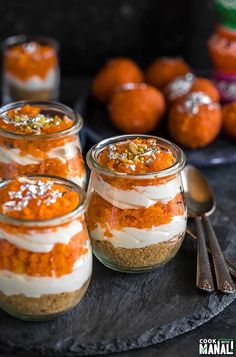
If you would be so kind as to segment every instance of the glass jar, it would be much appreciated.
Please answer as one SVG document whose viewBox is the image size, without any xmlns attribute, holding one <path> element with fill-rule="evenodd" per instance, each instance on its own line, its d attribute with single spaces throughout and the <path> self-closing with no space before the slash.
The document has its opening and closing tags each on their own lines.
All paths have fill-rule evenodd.
<svg viewBox="0 0 236 357">
<path fill-rule="evenodd" d="M 86 173 L 82 153 L 80 141 L 78 134 L 82 126 L 83 122 L 82 117 L 63 104 L 52 102 L 33 102 L 21 101 L 3 106 L 0 110 L 0 178 L 5 179 L 18 175 L 31 174 L 50 174 L 66 178 L 73 181 L 83 187 L 86 179 Z M 42 128 L 35 127 L 36 124 L 42 125 L 49 118 L 58 120 L 59 126 L 56 121 L 54 126 Z M 13 119 L 9 117 L 10 113 L 15 113 Z M 35 123 L 38 119 L 40 121 Z"/>
<path fill-rule="evenodd" d="M 88 193 L 89 197 L 89 203 L 86 218 L 94 254 L 104 265 L 115 270 L 123 272 L 145 272 L 162 266 L 175 256 L 180 247 L 184 237 L 186 228 L 186 207 L 183 196 L 183 190 L 180 172 L 183 168 L 185 163 L 185 156 L 181 149 L 166 140 L 157 137 L 139 134 L 138 139 L 155 140 L 163 152 L 172 152 L 175 163 L 170 167 L 160 171 L 135 174 L 113 171 L 100 164 L 99 158 L 104 149 L 113 147 L 137 139 L 137 135 L 124 135 L 104 140 L 93 147 L 87 154 L 87 163 L 91 171 Z"/>
<path fill-rule="evenodd" d="M 211 36 L 208 42 L 208 46 L 209 52 L 213 65 L 213 80 L 220 93 L 220 97 L 222 101 L 231 101 L 236 99 L 236 94 L 235 90 L 236 86 L 236 51 L 235 53 L 236 45 L 236 31 L 223 26 L 217 26 L 215 33 Z"/>
<path fill-rule="evenodd" d="M 27 100 L 57 100 L 58 98 L 60 81 L 60 75 L 58 57 L 59 44 L 52 38 L 40 36 L 36 37 L 21 35 L 6 38 L 3 44 L 3 66 L 2 85 L 3 103 L 5 104 L 12 101 Z"/>
<path fill-rule="evenodd" d="M 0 182 L 0 307 L 8 313 L 20 319 L 35 321 L 51 319 L 71 309 L 80 302 L 88 287 L 92 270 L 92 256 L 90 243 L 84 218 L 84 212 L 86 208 L 86 194 L 79 186 L 67 180 L 53 176 L 34 175 L 26 175 Z"/>
</svg>

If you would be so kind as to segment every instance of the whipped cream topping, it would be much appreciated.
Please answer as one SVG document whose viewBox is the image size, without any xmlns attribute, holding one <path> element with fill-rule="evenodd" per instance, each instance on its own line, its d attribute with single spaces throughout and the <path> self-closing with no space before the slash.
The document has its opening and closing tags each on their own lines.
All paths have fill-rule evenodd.
<svg viewBox="0 0 236 357">
<path fill-rule="evenodd" d="M 19 88 L 20 89 L 33 91 L 42 90 L 51 90 L 55 88 L 55 86 L 57 86 L 59 82 L 59 72 L 57 68 L 54 68 L 50 70 L 45 78 L 42 78 L 37 75 L 31 76 L 31 77 L 24 80 L 18 78 L 11 74 L 11 73 L 7 72 L 4 74 L 5 80 L 9 84 Z"/>
<path fill-rule="evenodd" d="M 4 270 L 0 271 L 0 289 L 5 295 L 9 296 L 22 294 L 27 297 L 31 297 L 38 298 L 43 295 L 54 294 L 59 294 L 65 292 L 73 292 L 81 288 L 84 284 L 90 277 L 92 272 L 92 258 L 91 247 L 87 254 L 82 255 L 77 261 L 74 266 L 73 271 L 69 274 L 64 275 L 60 277 L 38 277 L 28 276 L 24 274 L 16 274 L 9 271 Z"/>
<path fill-rule="evenodd" d="M 168 181 L 164 184 L 153 186 L 136 186 L 129 190 L 122 190 L 115 187 L 111 185 L 106 182 L 98 175 L 94 174 L 92 182 L 93 188 L 100 196 L 113 205 L 121 209 L 138 209 L 143 207 L 147 208 L 160 201 L 164 204 L 171 200 L 175 197 L 177 193 L 181 192 L 181 187 L 182 185 L 180 176 L 178 176 L 172 180 Z"/>
<path fill-rule="evenodd" d="M 19 148 L 7 149 L 3 147 L 0 147 L 0 162 L 4 164 L 7 164 L 16 163 L 16 164 L 24 166 L 34 164 L 40 164 L 43 159 L 34 157 L 33 155 L 29 154 L 27 154 L 23 156 L 21 156 Z"/>
<path fill-rule="evenodd" d="M 48 158 L 56 158 L 60 159 L 63 163 L 66 163 L 66 161 L 70 160 L 76 157 L 79 153 L 81 149 L 80 150 L 80 145 L 78 139 L 74 140 L 76 141 L 66 143 L 65 145 L 58 147 L 55 148 L 51 150 L 47 153 Z"/>
<path fill-rule="evenodd" d="M 59 227 L 54 230 L 50 229 L 40 230 L 33 230 L 29 232 L 31 233 L 25 234 L 19 232 L 16 236 L 16 234 L 12 234 L 0 228 L 0 239 L 4 239 L 18 247 L 18 248 L 27 250 L 32 252 L 43 253 L 47 253 L 51 251 L 56 243 L 68 244 L 71 238 L 82 231 L 83 227 L 80 221 L 74 220 L 67 225 L 63 227 Z"/>
<path fill-rule="evenodd" d="M 108 241 L 116 248 L 120 247 L 129 249 L 136 248 L 141 248 L 155 244 L 167 241 L 174 237 L 185 233 L 186 227 L 186 223 L 187 219 L 186 214 L 181 216 L 174 216 L 170 223 L 152 227 L 152 229 L 140 229 L 132 227 L 124 227 L 120 230 L 110 229 L 112 228 L 108 227 L 113 237 L 108 237 L 104 235 L 105 230 L 98 222 L 96 228 L 90 232 L 91 239 L 102 241 Z"/>
<path fill-rule="evenodd" d="M 34 164 L 39 164 L 46 159 L 43 158 L 39 158 L 32 155 L 31 154 L 21 155 L 20 149 L 17 148 L 7 149 L 3 147 L 0 147 L 0 163 L 7 164 L 16 163 L 23 166 Z M 75 141 L 69 142 L 62 146 L 54 148 L 47 152 L 46 151 L 47 158 L 55 158 L 60 159 L 64 164 L 68 160 L 75 158 L 78 154 L 80 150 L 80 144 L 77 138 Z"/>
</svg>

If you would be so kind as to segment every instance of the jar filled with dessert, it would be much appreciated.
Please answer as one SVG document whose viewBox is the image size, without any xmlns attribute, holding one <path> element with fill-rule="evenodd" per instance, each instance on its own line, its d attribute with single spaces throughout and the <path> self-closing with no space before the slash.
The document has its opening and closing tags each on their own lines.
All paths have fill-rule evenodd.
<svg viewBox="0 0 236 357">
<path fill-rule="evenodd" d="M 86 208 L 86 194 L 80 187 L 70 181 L 52 176 L 34 175 L 24 175 L 0 182 L 0 308 L 20 319 L 36 321 L 53 318 L 69 310 L 79 303 L 88 287 L 92 269 L 92 256 L 90 243 L 84 218 L 84 212 Z"/>
<path fill-rule="evenodd" d="M 6 179 L 17 175 L 32 174 L 50 174 L 66 178 L 73 181 L 83 187 L 85 183 L 85 170 L 80 142 L 78 134 L 82 126 L 83 122 L 82 118 L 68 107 L 59 103 L 53 102 L 28 102 L 22 101 L 3 106 L 0 110 L 0 179 Z"/>
<path fill-rule="evenodd" d="M 2 84 L 3 102 L 6 103 L 13 101 L 26 100 L 57 100 L 59 92 L 60 74 L 58 60 L 58 50 L 59 46 L 56 40 L 46 37 L 28 37 L 24 35 L 18 35 L 6 39 L 3 45 L 3 67 Z"/>
<path fill-rule="evenodd" d="M 236 50 L 235 52 L 236 44 L 236 29 L 230 28 L 224 26 L 218 25 L 214 33 L 210 38 L 208 42 L 208 46 L 209 54 L 211 58 L 213 65 L 213 79 L 219 91 L 220 95 L 222 101 L 231 101 L 236 99 Z"/>
<path fill-rule="evenodd" d="M 179 249 L 184 238 L 186 227 L 186 207 L 183 196 L 183 188 L 180 174 L 185 164 L 185 156 L 181 149 L 175 145 L 161 138 L 145 135 L 125 135 L 105 140 L 94 146 L 87 154 L 87 162 L 92 172 L 89 185 L 89 202 L 86 217 L 94 254 L 105 265 L 115 270 L 125 272 L 140 272 L 149 271 L 163 265 L 173 258 Z"/>
</svg>

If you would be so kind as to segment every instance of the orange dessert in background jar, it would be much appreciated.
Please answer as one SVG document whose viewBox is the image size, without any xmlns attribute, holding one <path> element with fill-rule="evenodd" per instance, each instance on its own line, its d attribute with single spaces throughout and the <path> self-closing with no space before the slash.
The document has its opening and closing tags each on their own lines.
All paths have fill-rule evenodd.
<svg viewBox="0 0 236 357">
<path fill-rule="evenodd" d="M 24 35 L 18 35 L 20 36 L 9 37 L 4 43 L 3 66 L 3 99 L 4 103 L 20 100 L 56 100 L 58 96 L 60 78 L 58 62 L 58 44 L 55 40 L 46 37 L 28 38 Z"/>
<path fill-rule="evenodd" d="M 18 102 L 4 106 L 0 110 L 0 178 L 4 179 L 18 175 L 31 174 L 50 174 L 64 177 L 73 181 L 83 187 L 85 183 L 85 170 L 78 133 L 82 126 L 82 118 L 68 107 L 59 103 L 41 102 Z"/>
<path fill-rule="evenodd" d="M 127 272 L 141 272 L 159 267 L 171 259 L 177 252 L 183 240 L 186 227 L 186 209 L 183 197 L 183 191 L 180 173 L 185 163 L 185 157 L 182 151 L 175 145 L 163 139 L 145 135 L 125 135 L 105 140 L 94 146 L 87 154 L 87 163 L 92 171 L 89 186 L 89 204 L 87 214 L 87 222 L 94 253 L 102 263 L 115 270 Z"/>
<path fill-rule="evenodd" d="M 92 268 L 92 257 L 89 239 L 84 219 L 84 213 L 86 206 L 86 199 L 85 192 L 78 186 L 70 181 L 52 176 L 32 175 L 15 177 L 0 183 L 0 307 L 7 312 L 19 318 L 31 320 L 39 320 L 51 318 L 72 308 L 80 301 L 88 286 Z"/>
</svg>

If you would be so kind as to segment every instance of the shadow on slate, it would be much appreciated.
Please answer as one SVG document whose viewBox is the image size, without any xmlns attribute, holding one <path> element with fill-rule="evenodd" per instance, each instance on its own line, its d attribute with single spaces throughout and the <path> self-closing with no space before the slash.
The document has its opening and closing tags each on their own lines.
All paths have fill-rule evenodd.
<svg viewBox="0 0 236 357">
<path fill-rule="evenodd" d="M 124 134 L 112 125 L 107 109 L 98 104 L 90 95 L 87 99 L 84 98 L 86 102 L 77 101 L 74 108 L 83 114 L 84 119 L 84 136 L 86 132 L 86 148 L 88 148 L 100 141 L 106 138 Z M 192 150 L 184 150 L 187 158 L 187 163 L 198 166 L 203 166 L 223 164 L 236 162 L 236 147 L 235 143 L 226 138 L 221 134 L 214 142 L 205 148 Z M 170 139 L 166 127 L 166 118 L 163 118 L 161 125 L 154 131 L 149 134 L 154 135 Z"/>
<path fill-rule="evenodd" d="M 117 273 L 106 268 L 95 259 L 93 277 L 88 291 L 80 304 L 69 313 L 52 321 L 38 323 L 24 322 L 16 320 L 0 311 L 0 352 L 4 353 L 21 354 L 25 356 L 82 356 L 120 352 L 147 346 L 164 341 L 194 329 L 218 314 L 235 299 L 236 294 L 226 295 L 216 292 L 210 294 L 199 292 L 195 287 L 195 248 L 194 243 L 190 238 L 186 238 L 181 250 L 173 260 L 163 268 L 151 273 L 133 275 Z M 213 222 L 219 237 L 223 237 L 222 246 L 225 251 L 236 257 L 236 243 L 233 239 L 236 233 L 234 222 L 229 220 L 226 228 L 225 223 L 226 216 L 220 212 L 215 215 Z"/>
</svg>

